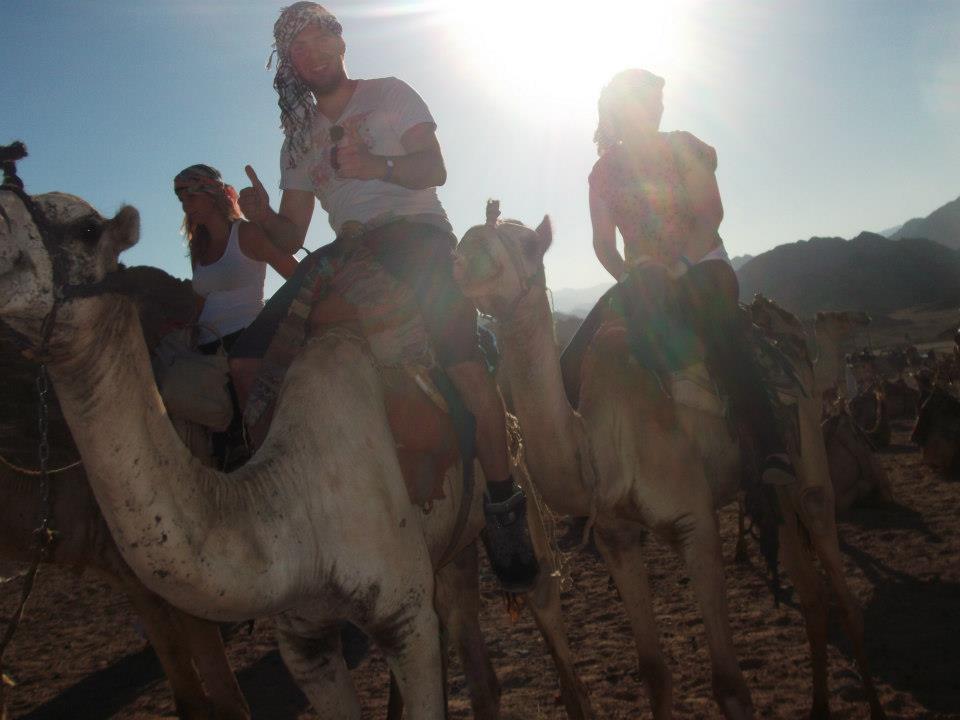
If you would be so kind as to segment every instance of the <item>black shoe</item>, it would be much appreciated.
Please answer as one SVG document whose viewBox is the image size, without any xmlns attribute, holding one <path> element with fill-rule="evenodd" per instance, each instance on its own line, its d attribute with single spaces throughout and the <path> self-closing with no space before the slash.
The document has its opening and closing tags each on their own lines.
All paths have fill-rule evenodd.
<svg viewBox="0 0 960 720">
<path fill-rule="evenodd" d="M 768 456 L 765 461 L 761 476 L 761 480 L 763 484 L 771 486 L 788 486 L 796 483 L 797 479 L 795 471 L 786 455 L 778 454 Z"/>
<path fill-rule="evenodd" d="M 481 535 L 490 563 L 503 589 L 512 593 L 525 593 L 531 591 L 535 585 L 539 572 L 539 565 L 533 549 L 526 520 L 526 498 L 521 488 L 516 487 L 513 495 L 502 502 L 493 502 L 485 495 L 484 500 L 484 511 L 487 525 Z"/>
</svg>

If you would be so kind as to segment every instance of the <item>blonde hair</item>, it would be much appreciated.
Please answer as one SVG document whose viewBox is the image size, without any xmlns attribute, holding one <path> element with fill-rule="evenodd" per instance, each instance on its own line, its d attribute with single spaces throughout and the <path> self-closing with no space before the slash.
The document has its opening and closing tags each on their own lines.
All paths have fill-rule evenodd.
<svg viewBox="0 0 960 720">
<path fill-rule="evenodd" d="M 215 207 L 228 223 L 245 219 L 239 207 L 236 190 L 231 186 L 223 182 L 220 172 L 211 166 L 203 164 L 195 164 L 181 171 L 174 179 L 174 186 L 176 191 L 177 182 L 193 186 L 192 192 L 204 192 L 213 198 Z M 198 257 L 203 253 L 210 241 L 209 232 L 205 226 L 197 223 L 191 224 L 185 212 L 181 226 L 181 233 L 185 236 L 192 267 L 196 266 Z"/>
</svg>

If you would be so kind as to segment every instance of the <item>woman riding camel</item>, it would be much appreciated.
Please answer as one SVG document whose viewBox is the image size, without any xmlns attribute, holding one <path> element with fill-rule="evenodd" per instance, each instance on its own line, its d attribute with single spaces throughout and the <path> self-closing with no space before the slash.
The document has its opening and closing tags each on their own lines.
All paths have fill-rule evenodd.
<svg viewBox="0 0 960 720">
<path fill-rule="evenodd" d="M 181 171 L 174 179 L 174 191 L 184 210 L 183 229 L 187 239 L 192 270 L 193 290 L 201 299 L 197 322 L 199 350 L 204 354 L 215 354 L 221 346 L 228 352 L 237 338 L 259 313 L 264 305 L 264 280 L 268 264 L 285 278 L 289 278 L 298 266 L 295 258 L 281 251 L 267 239 L 260 227 L 245 220 L 238 204 L 238 194 L 232 186 L 224 183 L 219 170 L 204 164 L 195 164 Z M 213 433 L 213 455 L 221 462 L 225 460 L 227 437 L 232 432 L 238 432 L 241 426 L 237 400 L 231 382 L 231 394 L 234 400 L 235 416 L 228 433 Z"/>
<path fill-rule="evenodd" d="M 564 378 L 572 398 L 576 397 L 580 360 L 594 333 L 612 310 L 627 318 L 629 345 L 657 372 L 674 370 L 679 357 L 692 343 L 682 341 L 684 334 L 700 337 L 711 373 L 727 394 L 735 417 L 751 438 L 764 483 L 780 485 L 795 481 L 770 398 L 746 342 L 744 321 L 738 307 L 739 285 L 718 231 L 724 213 L 715 174 L 717 159 L 715 150 L 688 132 L 661 132 L 663 79 L 645 70 L 626 70 L 617 74 L 601 92 L 596 143 L 600 156 L 589 175 L 589 196 L 595 255 L 618 283 L 593 309 L 564 353 Z M 624 255 L 617 250 L 616 232 L 623 238 Z"/>
</svg>

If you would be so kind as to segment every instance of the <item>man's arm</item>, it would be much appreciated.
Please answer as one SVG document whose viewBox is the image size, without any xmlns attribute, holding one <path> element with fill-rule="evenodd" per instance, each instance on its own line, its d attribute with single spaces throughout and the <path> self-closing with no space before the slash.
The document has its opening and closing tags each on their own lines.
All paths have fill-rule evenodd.
<svg viewBox="0 0 960 720">
<path fill-rule="evenodd" d="M 313 192 L 289 189 L 282 192 L 279 212 L 274 211 L 270 206 L 269 195 L 251 166 L 247 165 L 245 169 L 252 186 L 240 190 L 239 205 L 247 219 L 261 228 L 271 243 L 279 250 L 290 256 L 302 247 L 312 217 L 315 201 Z"/>
<path fill-rule="evenodd" d="M 420 123 L 408 129 L 400 139 L 406 154 L 390 157 L 372 154 L 364 144 L 354 142 L 338 149 L 337 158 L 339 166 L 338 177 L 365 180 L 384 180 L 410 189 L 417 190 L 441 186 L 446 182 L 446 169 L 433 123 Z M 393 169 L 388 168 L 388 160 L 392 161 Z"/>
<path fill-rule="evenodd" d="M 616 227 L 608 207 L 597 191 L 591 186 L 589 195 L 591 220 L 593 229 L 593 244 L 596 255 L 605 269 L 618 281 L 622 278 L 626 271 L 626 264 L 617 247 L 616 240 Z"/>
</svg>

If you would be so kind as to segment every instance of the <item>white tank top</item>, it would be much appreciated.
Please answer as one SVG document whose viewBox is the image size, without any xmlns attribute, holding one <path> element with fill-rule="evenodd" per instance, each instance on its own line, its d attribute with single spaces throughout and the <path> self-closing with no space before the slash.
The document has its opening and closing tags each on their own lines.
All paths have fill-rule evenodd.
<svg viewBox="0 0 960 720">
<path fill-rule="evenodd" d="M 212 342 L 222 337 L 242 329 L 249 325 L 262 309 L 266 268 L 266 263 L 252 259 L 244 255 L 239 245 L 239 228 L 242 221 L 235 221 L 232 226 L 227 244 L 222 256 L 212 264 L 206 266 L 198 264 L 193 268 L 193 290 L 204 298 L 205 302 L 198 321 L 200 325 L 198 340 L 201 344 Z"/>
</svg>

